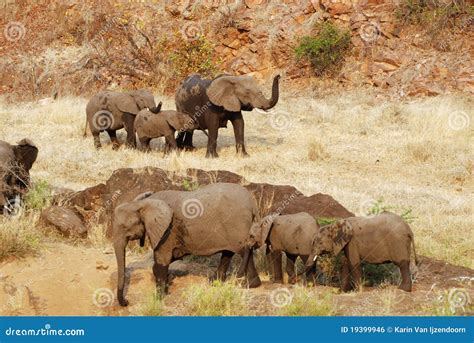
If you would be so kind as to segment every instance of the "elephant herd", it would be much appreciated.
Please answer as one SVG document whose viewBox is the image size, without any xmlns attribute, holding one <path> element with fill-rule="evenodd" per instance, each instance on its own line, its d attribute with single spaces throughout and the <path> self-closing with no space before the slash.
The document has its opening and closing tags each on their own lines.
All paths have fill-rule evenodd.
<svg viewBox="0 0 474 343">
<path fill-rule="evenodd" d="M 161 103 L 157 106 L 151 93 L 146 90 L 138 90 L 127 92 L 101 91 L 91 98 L 86 107 L 87 120 L 84 137 L 87 132 L 87 125 L 90 128 L 96 149 L 101 147 L 100 132 L 107 132 L 115 150 L 120 146 L 115 131 L 125 128 L 127 135 L 127 145 L 133 148 L 137 147 L 137 140 L 143 150 L 148 151 L 150 140 L 155 138 L 164 137 L 166 142 L 165 153 L 170 150 L 181 149 L 190 150 L 194 149 L 192 139 L 194 130 L 202 130 L 208 137 L 206 157 L 218 157 L 217 150 L 218 128 L 227 126 L 228 120 L 232 123 L 235 137 L 237 154 L 247 155 L 244 139 L 244 121 L 241 111 L 251 111 L 255 108 L 266 111 L 272 108 L 277 104 L 279 97 L 279 74 L 273 80 L 271 97 L 267 99 L 255 80 L 249 76 L 241 76 L 221 75 L 211 80 L 202 78 L 199 74 L 193 74 L 185 79 L 177 89 L 175 97 L 176 110 L 161 111 Z M 177 130 L 179 135 L 174 137 Z"/>
<path fill-rule="evenodd" d="M 187 255 L 206 256 L 221 253 L 221 259 L 214 277 L 224 281 L 232 258 L 236 253 L 243 258 L 236 277 L 245 277 L 248 287 L 259 287 L 261 283 L 253 258 L 253 252 L 264 245 L 273 262 L 274 282 L 283 283 L 282 266 L 282 252 L 287 256 L 287 269 L 290 284 L 297 281 L 294 264 L 298 255 L 305 263 L 304 273 L 315 281 L 316 263 L 319 256 L 327 254 L 337 255 L 343 250 L 345 258 L 341 271 L 341 287 L 345 292 L 361 284 L 361 262 L 382 263 L 392 262 L 400 268 L 402 280 L 399 289 L 411 291 L 410 255 L 413 247 L 414 259 L 417 264 L 413 233 L 401 217 L 391 212 L 385 212 L 373 217 L 353 217 L 339 220 L 332 224 L 320 227 L 314 217 L 304 212 L 286 215 L 273 214 L 260 219 L 256 201 L 251 193 L 242 185 L 227 183 L 215 183 L 193 191 L 162 191 L 155 193 L 147 192 L 137 196 L 133 201 L 116 206 L 113 221 L 113 239 L 118 271 L 117 298 L 121 306 L 129 305 L 124 295 L 125 273 L 125 251 L 129 241 L 138 239 L 143 247 L 147 236 L 153 251 L 154 261 L 153 270 L 159 294 L 166 294 L 168 287 L 168 270 L 170 263 Z"/>
<path fill-rule="evenodd" d="M 299 256 L 305 264 L 304 275 L 316 282 L 316 263 L 319 256 L 327 254 L 337 255 L 343 251 L 345 258 L 341 270 L 341 288 L 346 292 L 361 283 L 361 262 L 376 263 L 392 262 L 400 268 L 402 279 L 400 289 L 411 291 L 410 255 L 412 250 L 417 263 L 413 232 L 400 216 L 386 211 L 374 217 L 351 217 L 320 227 L 314 217 L 304 212 L 285 215 L 277 213 L 261 218 L 253 195 L 240 184 L 216 183 L 191 191 L 165 191 L 141 194 L 132 201 L 116 206 L 112 219 L 113 244 L 117 261 L 118 273 L 117 296 L 120 305 L 125 307 L 128 303 L 124 295 L 126 255 L 126 247 L 129 241 L 138 239 L 143 247 L 147 236 L 153 251 L 154 260 L 153 271 L 158 289 L 166 295 L 168 284 L 168 268 L 170 263 L 187 255 L 208 256 L 221 253 L 220 262 L 214 277 L 224 281 L 232 258 L 237 253 L 242 259 L 237 277 L 245 277 L 247 287 L 258 287 L 261 283 L 254 261 L 254 250 L 266 245 L 266 252 L 273 262 L 273 280 L 283 284 L 282 253 L 286 254 L 288 279 L 290 283 L 296 283 L 295 262 Z M 244 122 L 241 111 L 250 111 L 254 109 L 269 110 L 277 104 L 279 97 L 279 75 L 273 79 L 271 97 L 267 99 L 253 77 L 222 75 L 208 81 L 196 74 L 188 77 L 180 85 L 175 95 L 176 110 L 161 110 L 162 103 L 156 104 L 150 91 L 140 90 L 126 92 L 102 91 L 91 98 L 86 107 L 87 121 L 97 149 L 101 147 L 100 132 L 108 132 L 114 149 L 119 147 L 116 131 L 125 127 L 127 134 L 126 144 L 135 148 L 138 142 L 143 150 L 148 150 L 151 138 L 166 137 L 166 151 L 177 149 L 193 149 L 192 140 L 194 129 L 203 130 L 208 136 L 206 157 L 217 157 L 217 144 L 218 128 L 226 127 L 228 120 L 233 124 L 237 154 L 247 155 L 244 140 Z M 38 155 L 38 149 L 30 139 L 23 139 L 16 146 L 0 140 L 0 208 L 4 214 L 10 214 L 12 203 L 25 194 L 30 184 L 29 172 Z"/>
</svg>

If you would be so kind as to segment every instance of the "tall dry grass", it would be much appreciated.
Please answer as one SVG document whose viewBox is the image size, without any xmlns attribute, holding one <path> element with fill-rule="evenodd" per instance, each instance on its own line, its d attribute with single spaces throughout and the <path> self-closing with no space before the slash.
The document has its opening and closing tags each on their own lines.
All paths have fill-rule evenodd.
<svg viewBox="0 0 474 343">
<path fill-rule="evenodd" d="M 76 190 L 105 181 L 116 168 L 153 166 L 171 170 L 190 168 L 200 168 L 208 170 L 225 169 L 241 174 L 251 181 L 294 185 L 306 194 L 320 192 L 330 194 L 351 211 L 361 215 L 375 199 L 383 198 L 385 203 L 400 208 L 411 208 L 416 218 L 412 225 L 419 254 L 427 255 L 472 268 L 473 216 L 473 177 L 474 160 L 472 148 L 473 138 L 472 120 L 474 104 L 468 96 L 450 95 L 409 101 L 389 100 L 375 97 L 365 90 L 321 98 L 284 94 L 273 114 L 255 112 L 245 113 L 247 149 L 251 157 L 241 159 L 235 155 L 233 132 L 230 123 L 228 129 L 221 129 L 218 141 L 220 159 L 205 159 L 206 136 L 199 132 L 194 135 L 198 151 L 164 156 L 160 150 L 147 153 L 122 148 L 114 152 L 109 144 L 99 151 L 94 150 L 91 137 L 83 138 L 86 98 L 63 98 L 43 106 L 36 103 L 0 104 L 0 139 L 13 142 L 29 136 L 40 148 L 38 159 L 32 170 L 32 180 L 45 180 L 53 186 L 71 188 Z M 163 109 L 174 109 L 173 98 L 156 97 L 164 103 Z M 155 147 L 162 148 L 163 142 L 156 142 Z M 124 133 L 120 133 L 120 139 L 124 140 Z"/>
</svg>

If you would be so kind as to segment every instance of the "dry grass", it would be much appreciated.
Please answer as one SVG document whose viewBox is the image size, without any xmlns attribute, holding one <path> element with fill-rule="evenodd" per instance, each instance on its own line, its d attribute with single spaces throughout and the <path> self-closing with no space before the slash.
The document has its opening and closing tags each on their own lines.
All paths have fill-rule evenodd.
<svg viewBox="0 0 474 343">
<path fill-rule="evenodd" d="M 22 257 L 36 253 L 39 251 L 41 238 L 39 233 L 35 227 L 38 217 L 39 216 L 32 214 L 7 219 L 0 219 L 0 262 L 9 256 Z"/>
<path fill-rule="evenodd" d="M 114 152 L 108 144 L 99 152 L 93 148 L 92 137 L 83 138 L 86 98 L 64 98 L 43 106 L 36 103 L 0 104 L 0 139 L 14 143 L 24 137 L 32 138 L 40 149 L 38 159 L 32 170 L 32 180 L 44 180 L 54 186 L 71 188 L 77 190 L 105 181 L 116 168 L 153 166 L 178 171 L 185 168 L 224 169 L 239 173 L 251 181 L 294 185 L 306 194 L 321 192 L 331 195 L 351 211 L 360 214 L 368 201 L 381 198 L 388 204 L 401 208 L 411 208 L 416 219 L 412 225 L 419 254 L 427 255 L 472 268 L 472 244 L 474 233 L 472 229 L 473 202 L 472 195 L 473 184 L 472 117 L 474 105 L 468 97 L 450 95 L 407 102 L 391 101 L 374 97 L 362 91 L 319 99 L 312 97 L 283 96 L 273 115 L 255 112 L 244 114 L 246 121 L 246 142 L 250 158 L 236 158 L 232 128 L 221 129 L 218 143 L 220 159 L 205 159 L 206 136 L 198 132 L 194 135 L 197 151 L 163 157 L 162 152 L 143 153 L 123 148 Z M 164 100 L 163 109 L 174 109 L 174 99 L 159 96 L 156 100 Z M 464 113 L 468 123 L 459 128 L 459 121 L 453 120 Z M 163 142 L 154 145 L 161 149 Z M 124 132 L 119 137 L 124 140 Z"/>
</svg>

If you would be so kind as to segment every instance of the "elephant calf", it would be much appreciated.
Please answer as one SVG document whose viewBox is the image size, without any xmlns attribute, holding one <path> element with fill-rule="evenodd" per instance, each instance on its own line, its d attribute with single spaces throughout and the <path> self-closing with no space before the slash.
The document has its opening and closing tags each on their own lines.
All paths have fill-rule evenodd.
<svg viewBox="0 0 474 343">
<path fill-rule="evenodd" d="M 311 252 L 312 244 L 316 236 L 319 232 L 319 226 L 316 220 L 309 214 L 304 212 L 294 214 L 277 216 L 271 215 L 266 217 L 261 221 L 253 225 L 250 234 L 250 247 L 257 248 L 267 243 L 267 254 L 269 251 L 273 266 L 274 278 L 274 282 L 283 283 L 282 262 L 282 252 L 286 252 L 287 260 L 286 270 L 289 278 L 289 283 L 294 284 L 297 280 L 295 272 L 295 261 L 299 255 L 305 264 Z M 315 281 L 315 266 L 306 272 L 306 276 Z"/>
<path fill-rule="evenodd" d="M 135 130 L 139 141 L 143 150 L 149 150 L 149 144 L 152 139 L 161 137 L 165 137 L 166 143 L 165 154 L 170 150 L 174 150 L 178 147 L 175 138 L 175 132 L 178 131 L 180 132 L 191 131 L 198 128 L 196 122 L 189 116 L 183 113 L 171 110 L 162 111 L 158 113 L 154 113 L 146 109 L 139 111 L 135 120 Z"/>
<path fill-rule="evenodd" d="M 411 248 L 413 248 L 415 263 L 418 263 L 415 248 L 413 232 L 409 226 L 399 215 L 386 211 L 375 217 L 352 217 L 340 220 L 333 224 L 325 226 L 320 229 L 320 234 L 313 243 L 311 254 L 306 264 L 306 271 L 315 264 L 318 256 L 328 253 L 336 255 L 343 249 L 346 259 L 342 266 L 341 279 L 341 287 L 343 291 L 347 291 L 359 285 L 361 281 L 361 262 L 378 264 L 392 262 L 400 268 L 402 279 L 400 289 L 411 292 L 412 284 L 410 272 L 410 262 Z M 353 283 L 351 285 L 351 275 Z"/>
<path fill-rule="evenodd" d="M 16 145 L 12 145 L 4 141 L 0 141 L 0 214 L 7 210 L 6 206 L 9 204 L 9 200 L 14 199 L 17 195 L 21 195 L 28 189 L 30 182 L 29 172 L 37 157 L 38 149 L 32 141 L 28 139 L 23 139 Z"/>
</svg>

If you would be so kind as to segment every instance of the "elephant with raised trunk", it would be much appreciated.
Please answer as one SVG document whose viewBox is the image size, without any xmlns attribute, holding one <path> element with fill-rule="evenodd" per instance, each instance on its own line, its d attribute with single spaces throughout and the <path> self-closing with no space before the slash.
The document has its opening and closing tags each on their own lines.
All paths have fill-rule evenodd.
<svg viewBox="0 0 474 343">
<path fill-rule="evenodd" d="M 320 234 L 313 243 L 311 254 L 306 263 L 306 269 L 312 268 L 320 255 L 325 254 L 338 255 L 342 250 L 346 258 L 342 266 L 341 277 L 341 287 L 343 291 L 348 291 L 360 285 L 362 273 L 361 266 L 362 262 L 377 264 L 392 262 L 400 268 L 402 280 L 399 288 L 406 291 L 412 291 L 412 283 L 410 269 L 410 261 L 411 249 L 413 249 L 415 263 L 418 263 L 415 248 L 413 232 L 408 224 L 399 215 L 386 211 L 374 217 L 351 217 L 340 220 L 333 224 L 321 227 Z"/>
<path fill-rule="evenodd" d="M 38 153 L 38 149 L 32 141 L 28 139 L 23 139 L 16 145 L 12 145 L 4 141 L 0 141 L 0 214 L 10 211 L 9 206 L 12 201 L 19 196 L 21 197 L 27 190 L 30 184 L 30 176 L 29 172 L 37 158 Z"/>
<path fill-rule="evenodd" d="M 129 240 L 139 240 L 142 247 L 147 236 L 155 256 L 153 270 L 158 290 L 167 293 L 168 268 L 170 263 L 187 255 L 208 256 L 218 253 L 222 253 L 216 276 L 221 280 L 225 280 L 227 270 L 233 255 L 237 253 L 243 257 L 249 287 L 258 287 L 261 283 L 255 268 L 252 254 L 245 244 L 253 222 L 258 221 L 256 203 L 250 192 L 240 185 L 225 183 L 214 183 L 192 192 L 180 191 L 163 191 L 155 193 L 144 193 L 130 202 L 119 205 L 115 210 L 113 224 L 113 239 L 118 269 L 118 280 L 117 297 L 120 305 L 125 307 L 128 303 L 124 296 L 125 260 L 125 251 Z"/>
<path fill-rule="evenodd" d="M 222 75 L 211 80 L 202 78 L 197 74 L 193 74 L 184 80 L 179 87 L 175 96 L 176 107 L 178 111 L 186 113 L 194 119 L 202 130 L 208 129 L 208 140 L 206 157 L 218 157 L 217 146 L 218 128 L 227 126 L 227 121 L 231 122 L 233 126 L 236 144 L 237 154 L 247 155 L 244 139 L 244 121 L 241 111 L 251 111 L 255 108 L 265 110 L 273 108 L 279 100 L 279 74 L 273 80 L 272 93 L 269 99 L 265 97 L 261 89 L 252 76 L 238 76 Z M 192 132 L 180 132 L 177 140 L 179 148 L 193 149 L 192 140 Z"/>
<path fill-rule="evenodd" d="M 266 244 L 267 246 L 267 256 L 269 256 L 273 265 L 274 282 L 283 284 L 282 261 L 282 252 L 287 255 L 286 270 L 289 278 L 288 282 L 292 284 L 296 283 L 297 279 L 295 271 L 295 263 L 298 255 L 305 264 L 311 252 L 312 244 L 319 232 L 319 226 L 315 218 L 304 211 L 299 213 L 284 215 L 270 215 L 265 217 L 258 223 L 253 223 L 250 233 L 249 246 L 252 248 L 258 248 Z M 315 266 L 307 272 L 306 277 L 315 283 L 316 276 Z"/>
<path fill-rule="evenodd" d="M 161 104 L 157 107 L 152 93 L 146 90 L 136 90 L 128 92 L 118 92 L 107 90 L 98 93 L 91 98 L 86 107 L 86 124 L 84 132 L 84 138 L 87 132 L 87 126 L 89 126 L 94 140 L 94 144 L 97 149 L 101 148 L 100 137 L 100 132 L 108 132 L 114 149 L 118 149 L 120 145 L 116 135 L 116 131 L 125 128 L 127 135 L 127 146 L 135 148 L 136 144 L 134 125 L 135 117 L 141 109 L 148 109 L 154 113 L 160 112 Z"/>
</svg>

